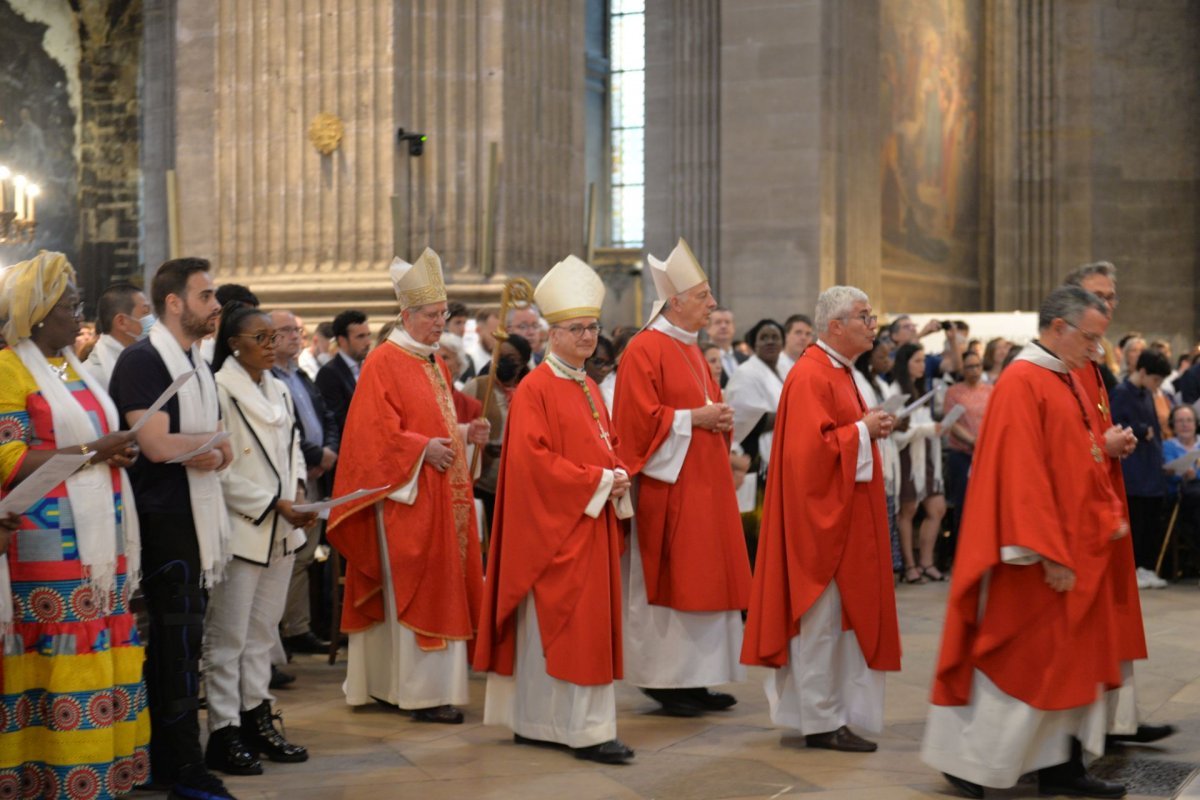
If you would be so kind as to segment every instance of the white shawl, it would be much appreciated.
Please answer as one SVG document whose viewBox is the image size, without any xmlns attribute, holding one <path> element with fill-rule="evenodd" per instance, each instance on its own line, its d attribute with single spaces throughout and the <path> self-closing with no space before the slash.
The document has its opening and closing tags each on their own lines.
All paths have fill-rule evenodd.
<svg viewBox="0 0 1200 800">
<path fill-rule="evenodd" d="M 150 341 L 159 354 L 173 379 L 195 368 L 196 380 L 184 383 L 177 395 L 180 412 L 179 433 L 215 433 L 219 422 L 219 409 L 216 386 L 208 365 L 201 356 L 198 344 L 192 344 L 190 362 L 175 337 L 159 320 L 152 328 L 149 335 Z M 211 586 L 219 582 L 230 557 L 229 544 L 230 529 L 219 479 L 215 471 L 186 468 L 192 515 L 198 543 L 204 585 Z"/>
<path fill-rule="evenodd" d="M 749 435 L 766 413 L 777 413 L 783 385 L 783 377 L 755 355 L 751 356 L 736 369 L 725 388 L 725 401 L 733 408 L 734 416 L 733 442 L 736 447 Z M 743 480 L 737 491 L 739 510 L 744 513 L 754 510 L 757 500 L 757 480 L 751 475 Z M 773 431 L 768 431 L 758 436 L 758 449 L 760 460 L 760 471 L 765 475 L 773 442 Z M 784 365 L 777 363 L 776 369 Z"/>
<path fill-rule="evenodd" d="M 116 587 L 117 558 L 123 553 L 126 557 L 127 588 L 130 593 L 140 577 L 140 540 L 138 519 L 129 478 L 124 468 L 118 471 L 123 509 L 121 539 L 119 546 L 110 467 L 104 461 L 82 468 L 65 481 L 84 577 L 102 614 L 111 613 L 110 599 Z M 61 380 L 51 369 L 44 355 L 32 340 L 25 339 L 12 348 L 33 378 L 51 410 L 56 448 L 74 448 L 99 438 L 103 433 Z M 67 346 L 60 352 L 83 381 L 102 408 L 110 433 L 120 429 L 119 418 L 114 404 L 92 375 Z M 12 622 L 11 591 L 8 585 L 0 585 L 0 629 Z M 6 568 L 0 576 L 0 584 L 9 584 Z"/>
</svg>

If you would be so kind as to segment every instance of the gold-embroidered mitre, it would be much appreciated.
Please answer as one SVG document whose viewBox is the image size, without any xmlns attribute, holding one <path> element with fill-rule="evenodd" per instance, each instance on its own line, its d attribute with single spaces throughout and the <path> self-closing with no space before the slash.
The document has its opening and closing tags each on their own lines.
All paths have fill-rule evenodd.
<svg viewBox="0 0 1200 800">
<path fill-rule="evenodd" d="M 572 254 L 548 271 L 538 284 L 534 292 L 534 300 L 539 310 L 548 323 L 554 324 L 570 319 L 587 317 L 599 318 L 606 291 L 603 281 L 587 263 Z"/>
<path fill-rule="evenodd" d="M 389 270 L 393 285 L 401 310 L 448 300 L 444 281 L 440 257 L 430 248 L 426 247 L 414 263 L 410 264 L 397 257 L 393 261 Z"/>
</svg>

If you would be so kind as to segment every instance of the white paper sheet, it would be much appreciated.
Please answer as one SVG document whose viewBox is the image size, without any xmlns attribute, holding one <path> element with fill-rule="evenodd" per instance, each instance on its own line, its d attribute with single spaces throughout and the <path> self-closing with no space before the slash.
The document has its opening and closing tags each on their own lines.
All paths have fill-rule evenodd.
<svg viewBox="0 0 1200 800">
<path fill-rule="evenodd" d="M 1163 468 L 1177 475 L 1182 475 L 1189 470 L 1195 468 L 1198 460 L 1200 460 L 1200 448 L 1189 452 L 1165 464 Z"/>
<path fill-rule="evenodd" d="M 315 512 L 322 513 L 336 507 L 374 493 L 381 492 L 389 487 L 383 486 L 378 488 L 357 490 L 349 494 L 323 501 L 294 505 L 293 510 L 300 513 Z"/>
<path fill-rule="evenodd" d="M 66 479 L 80 469 L 94 454 L 80 454 L 58 454 L 53 456 L 17 485 L 0 502 L 0 515 L 9 513 L 22 514 Z"/>
<path fill-rule="evenodd" d="M 905 418 L 918 408 L 930 401 L 936 393 L 936 389 L 930 391 L 915 401 L 906 406 L 895 415 L 898 421 Z"/>
<path fill-rule="evenodd" d="M 130 428 L 130 432 L 135 433 L 139 431 L 154 413 L 158 412 L 179 390 L 185 383 L 195 375 L 195 370 L 191 370 L 178 376 L 164 391 L 139 419 L 137 423 Z"/>
<path fill-rule="evenodd" d="M 966 407 L 961 405 L 957 405 L 947 413 L 941 422 L 943 434 L 949 434 L 951 428 L 966 412 Z"/>
<path fill-rule="evenodd" d="M 193 458 L 210 452 L 229 437 L 230 433 L 226 431 L 220 431 L 215 433 L 206 443 L 194 450 L 171 459 L 165 463 L 177 464 L 183 463 Z"/>
<path fill-rule="evenodd" d="M 897 394 L 889 397 L 877 408 L 889 414 L 895 415 L 899 410 L 903 408 L 905 403 L 910 399 L 911 395 L 907 394 Z"/>
</svg>

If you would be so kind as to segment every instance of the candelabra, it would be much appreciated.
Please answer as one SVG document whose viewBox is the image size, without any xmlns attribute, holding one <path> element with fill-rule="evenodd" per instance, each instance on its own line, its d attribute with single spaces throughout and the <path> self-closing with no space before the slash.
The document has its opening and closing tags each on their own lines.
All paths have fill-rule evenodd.
<svg viewBox="0 0 1200 800">
<path fill-rule="evenodd" d="M 31 182 L 23 175 L 13 176 L 9 168 L 0 165 L 0 244 L 26 244 L 33 241 L 36 231 L 36 200 L 40 193 L 40 188 Z M 12 183 L 10 192 L 8 184 Z"/>
</svg>

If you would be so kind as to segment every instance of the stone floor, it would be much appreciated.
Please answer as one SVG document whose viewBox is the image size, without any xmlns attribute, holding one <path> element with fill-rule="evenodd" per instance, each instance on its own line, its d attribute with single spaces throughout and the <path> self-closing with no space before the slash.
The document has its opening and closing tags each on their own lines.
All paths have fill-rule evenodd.
<svg viewBox="0 0 1200 800">
<path fill-rule="evenodd" d="M 618 686 L 619 736 L 638 753 L 632 765 L 606 767 L 574 760 L 568 754 L 513 745 L 509 731 L 480 724 L 485 681 L 473 678 L 466 722 L 462 727 L 419 724 L 384 708 L 349 709 L 340 691 L 345 661 L 332 668 L 315 656 L 299 658 L 290 666 L 299 678 L 294 689 L 280 692 L 278 706 L 285 714 L 288 737 L 309 747 L 312 759 L 300 765 L 267 764 L 263 777 L 227 779 L 229 788 L 240 798 L 330 799 L 335 798 L 485 798 L 598 800 L 602 798 L 664 798 L 675 800 L 788 797 L 898 800 L 957 796 L 942 779 L 919 760 L 919 748 L 948 584 L 897 587 L 905 658 L 903 673 L 889 675 L 885 729 L 877 753 L 861 755 L 806 750 L 801 739 L 771 726 L 761 685 L 764 670 L 750 670 L 747 681 L 731 688 L 741 701 L 730 711 L 694 720 L 669 719 L 653 712 L 655 705 L 629 686 Z M 1129 797 L 1170 797 L 1192 776 L 1181 797 L 1200 798 L 1200 781 L 1194 774 L 1200 759 L 1200 589 L 1192 582 L 1142 594 L 1151 657 L 1136 673 L 1142 715 L 1146 721 L 1176 724 L 1180 732 L 1157 747 L 1130 748 L 1105 760 L 1106 770 L 1123 770 L 1134 779 Z M 1026 783 L 1008 791 L 988 790 L 988 798 L 1036 797 L 1036 786 Z"/>
</svg>

